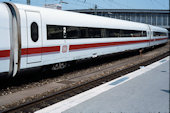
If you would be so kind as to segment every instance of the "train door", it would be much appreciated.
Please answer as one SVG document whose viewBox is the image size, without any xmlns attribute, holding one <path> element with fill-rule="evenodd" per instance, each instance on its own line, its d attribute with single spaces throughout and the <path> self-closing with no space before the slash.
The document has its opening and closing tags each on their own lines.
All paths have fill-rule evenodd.
<svg viewBox="0 0 170 113">
<path fill-rule="evenodd" d="M 41 17 L 39 12 L 34 12 L 26 11 L 27 21 L 27 39 L 28 37 L 27 42 L 28 47 L 27 50 L 27 62 L 28 64 L 32 63 L 36 63 L 41 62 L 42 58 L 42 43 L 41 28 Z"/>
<path fill-rule="evenodd" d="M 149 40 L 149 46 L 153 46 L 155 42 L 155 39 L 153 35 L 153 30 L 152 30 L 150 25 L 148 25 L 149 27 L 149 38 L 150 42 Z"/>
<path fill-rule="evenodd" d="M 150 46 L 153 46 L 155 43 L 155 39 L 153 35 L 153 31 L 151 30 L 150 42 Z"/>
</svg>

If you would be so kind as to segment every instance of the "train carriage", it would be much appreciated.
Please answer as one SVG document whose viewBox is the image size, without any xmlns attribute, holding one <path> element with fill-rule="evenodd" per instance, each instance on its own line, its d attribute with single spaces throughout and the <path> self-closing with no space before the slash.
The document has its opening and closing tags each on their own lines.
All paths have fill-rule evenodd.
<svg viewBox="0 0 170 113">
<path fill-rule="evenodd" d="M 47 65 L 60 63 L 87 58 L 96 57 L 102 55 L 143 48 L 144 48 L 168 42 L 168 32 L 166 29 L 162 28 L 141 23 L 127 21 L 97 16 L 65 11 L 55 9 L 51 9 L 10 3 L 0 3 L 0 35 L 1 33 L 0 42 L 0 76 L 5 74 L 14 77 L 20 70 Z"/>
</svg>

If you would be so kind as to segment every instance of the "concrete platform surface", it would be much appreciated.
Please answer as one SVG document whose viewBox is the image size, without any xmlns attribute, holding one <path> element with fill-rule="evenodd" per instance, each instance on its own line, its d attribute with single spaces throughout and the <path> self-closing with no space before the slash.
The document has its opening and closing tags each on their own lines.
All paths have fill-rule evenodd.
<svg viewBox="0 0 170 113">
<path fill-rule="evenodd" d="M 169 83 L 169 78 L 170 80 L 169 73 L 169 57 L 166 58 L 161 60 L 155 63 L 145 67 L 140 66 L 142 68 L 138 70 L 127 75 L 107 83 L 84 93 L 79 95 L 55 104 L 49 107 L 48 107 L 36 112 L 37 113 L 92 113 L 168 113 L 170 112 L 169 107 L 170 94 Z"/>
</svg>

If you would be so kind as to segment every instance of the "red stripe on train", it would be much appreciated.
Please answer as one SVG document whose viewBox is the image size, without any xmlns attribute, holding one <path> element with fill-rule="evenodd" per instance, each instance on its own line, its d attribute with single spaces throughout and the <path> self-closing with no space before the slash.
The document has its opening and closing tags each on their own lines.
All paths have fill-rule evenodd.
<svg viewBox="0 0 170 113">
<path fill-rule="evenodd" d="M 60 46 L 54 46 L 52 47 L 44 47 L 34 48 L 30 48 L 26 49 L 28 48 L 21 49 L 21 55 L 25 55 L 38 54 L 42 53 L 55 52 L 59 52 L 60 50 Z M 10 55 L 10 50 L 2 50 L 4 51 L 0 51 L 0 58 L 3 57 L 9 57 Z"/>
<path fill-rule="evenodd" d="M 27 53 L 28 55 L 33 54 L 38 54 L 52 52 L 59 52 L 60 50 L 60 46 L 54 46 L 52 47 L 45 47 L 33 48 L 29 48 L 27 49 Z M 23 52 L 22 55 L 26 54 L 25 53 L 25 49 L 22 49 Z"/>
<path fill-rule="evenodd" d="M 46 47 L 32 48 L 27 48 L 29 49 L 26 48 L 21 50 L 21 55 L 25 55 L 36 54 L 44 53 L 53 52 L 59 52 L 60 50 L 60 46 L 54 46 L 52 47 Z"/>
<path fill-rule="evenodd" d="M 155 39 L 156 41 L 168 39 L 169 38 L 158 38 L 160 39 Z"/>
<path fill-rule="evenodd" d="M 142 43 L 147 42 L 154 41 L 154 39 L 150 40 L 144 40 L 130 41 L 115 42 L 100 43 L 85 44 L 71 45 L 70 46 L 69 50 L 76 50 L 81 49 L 94 48 L 98 47 L 111 46 L 122 45 L 129 44 Z M 161 38 L 159 39 L 155 39 L 155 41 L 169 39 L 167 38 Z"/>
<path fill-rule="evenodd" d="M 10 50 L 1 50 L 0 53 L 0 58 L 3 57 L 9 57 L 10 55 Z"/>
<path fill-rule="evenodd" d="M 52 47 L 44 47 L 43 46 L 42 53 L 55 52 L 60 52 L 60 46 L 54 46 Z"/>
<path fill-rule="evenodd" d="M 89 48 L 101 47 L 108 46 L 122 45 L 128 44 L 139 43 L 147 42 L 150 40 L 141 40 L 139 41 L 130 41 L 116 42 L 100 43 L 86 44 L 72 45 L 70 45 L 70 50 L 84 49 Z"/>
<path fill-rule="evenodd" d="M 70 46 L 69 50 L 85 49 L 88 48 L 102 47 L 107 46 L 123 45 L 128 44 L 141 43 L 145 42 L 154 41 L 154 39 L 150 40 L 146 40 L 132 41 L 128 41 L 116 42 L 100 43 L 87 44 L 71 45 Z M 30 48 L 26 49 L 28 48 L 21 49 L 21 55 L 39 54 L 41 53 L 56 52 L 60 52 L 60 46 L 54 46 L 52 47 L 44 47 L 34 48 Z M 11 56 L 10 55 L 10 50 L 1 50 L 0 53 L 0 58 L 7 57 Z M 155 39 L 155 41 L 164 40 L 169 38 L 158 38 L 160 39 Z"/>
</svg>

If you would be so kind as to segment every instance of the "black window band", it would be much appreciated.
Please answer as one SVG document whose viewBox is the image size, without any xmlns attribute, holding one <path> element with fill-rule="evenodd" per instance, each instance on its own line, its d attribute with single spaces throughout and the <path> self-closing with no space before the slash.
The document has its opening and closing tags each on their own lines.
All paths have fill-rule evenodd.
<svg viewBox="0 0 170 113">
<path fill-rule="evenodd" d="M 65 39 L 63 38 L 70 39 L 76 39 L 93 38 L 114 38 L 114 37 L 116 38 L 123 37 L 121 38 L 126 37 L 124 38 L 129 37 L 147 37 L 147 35 L 146 31 L 129 30 L 117 29 L 101 28 L 84 27 L 67 26 L 50 25 L 47 25 L 47 40 L 58 39 Z"/>
</svg>

